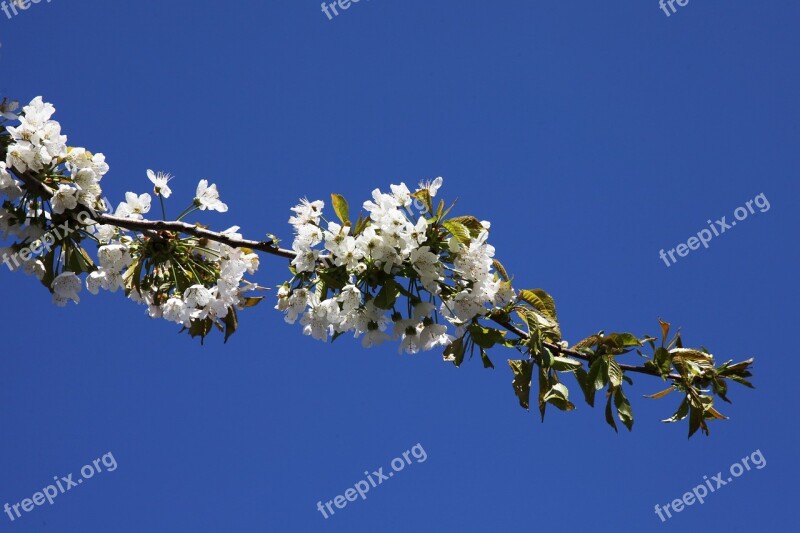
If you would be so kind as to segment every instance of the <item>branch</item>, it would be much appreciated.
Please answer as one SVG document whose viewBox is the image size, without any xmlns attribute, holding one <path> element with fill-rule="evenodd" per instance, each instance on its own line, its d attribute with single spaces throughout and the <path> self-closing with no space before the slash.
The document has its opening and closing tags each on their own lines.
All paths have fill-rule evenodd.
<svg viewBox="0 0 800 533">
<path fill-rule="evenodd" d="M 586 362 L 591 362 L 589 357 L 582 353 L 562 347 L 562 346 L 548 342 L 541 343 L 552 352 L 560 353 Z M 658 372 L 649 368 L 619 363 L 620 368 L 625 371 L 644 374 L 658 377 L 662 377 Z M 505 322 L 497 317 L 489 317 L 495 322 L 509 331 L 515 334 L 519 337 L 525 339 L 529 338 L 529 335 L 509 322 Z M 668 378 L 675 380 L 679 380 L 683 378 L 676 374 L 669 374 Z"/>
<path fill-rule="evenodd" d="M 106 224 L 130 230 L 153 234 L 162 231 L 172 231 L 210 240 L 236 248 L 248 248 L 270 254 L 292 259 L 296 254 L 292 251 L 279 248 L 272 240 L 258 241 L 234 237 L 223 233 L 212 231 L 200 226 L 178 221 L 146 220 L 137 220 L 114 216 L 109 214 L 90 212 L 92 219 L 100 224 Z M 8 169 L 32 191 L 43 197 L 52 198 L 54 191 L 38 179 L 33 172 L 18 173 L 14 168 Z M 74 218 L 82 211 L 91 211 L 86 208 L 82 208 L 71 213 Z"/>
<path fill-rule="evenodd" d="M 296 255 L 294 251 L 279 248 L 272 240 L 258 241 L 234 237 L 199 226 L 177 221 L 149 220 L 136 220 L 105 214 L 92 213 L 92 219 L 99 223 L 111 225 L 134 231 L 146 233 L 156 233 L 160 231 L 172 231 L 210 240 L 236 248 L 247 248 L 290 259 L 294 259 Z M 40 181 L 33 172 L 17 173 L 12 167 L 11 171 L 30 189 L 44 197 L 51 198 L 54 193 L 52 189 Z M 546 342 L 542 343 L 552 352 L 572 357 L 588 363 L 590 359 L 587 355 L 568 349 L 556 344 Z M 530 338 L 528 334 L 511 323 L 496 317 L 490 317 L 493 321 L 522 339 Z M 658 372 L 649 368 L 620 363 L 620 367 L 625 371 L 660 377 Z M 672 373 L 669 378 L 675 380 L 680 380 L 681 376 Z M 75 217 L 81 211 L 77 211 L 71 214 Z"/>
</svg>

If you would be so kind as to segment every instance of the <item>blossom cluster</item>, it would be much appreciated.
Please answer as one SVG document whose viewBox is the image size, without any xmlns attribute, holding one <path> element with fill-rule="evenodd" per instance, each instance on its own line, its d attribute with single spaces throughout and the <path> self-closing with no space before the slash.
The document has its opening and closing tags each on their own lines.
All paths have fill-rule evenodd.
<svg viewBox="0 0 800 533">
<path fill-rule="evenodd" d="M 20 270 L 36 276 L 53 293 L 53 302 L 61 307 L 70 301 L 78 303 L 83 285 L 92 295 L 104 290 L 115 292 L 122 288 L 131 300 L 147 305 L 151 317 L 161 317 L 190 329 L 202 323 L 198 330 L 203 335 L 213 324 L 223 322 L 232 309 L 253 303 L 244 293 L 258 287 L 244 279 L 244 275 L 255 273 L 259 264 L 258 257 L 250 251 L 167 232 L 132 232 L 113 224 L 103 224 L 94 219 L 110 211 L 110 205 L 102 196 L 100 182 L 109 169 L 102 153 L 92 153 L 84 148 L 67 146 L 67 137 L 61 134 L 61 125 L 52 118 L 56 108 L 37 96 L 17 114 L 18 103 L 5 100 L 0 104 L 0 119 L 5 127 L 0 137 L 0 152 L 6 155 L 0 163 L 0 199 L 6 198 L 0 209 L 0 239 L 14 239 L 14 245 L 0 249 L 0 258 L 12 270 Z M 178 220 L 196 211 L 227 212 L 228 206 L 221 201 L 217 187 L 204 179 L 199 181 L 194 199 Z M 127 192 L 112 214 L 120 219 L 141 220 L 152 208 L 151 194 Z M 163 200 L 171 196 L 170 174 L 148 170 L 147 174 L 156 196 Z M 24 174 L 33 175 L 51 193 L 38 195 L 17 179 Z M 97 260 L 92 260 L 80 244 L 88 239 L 97 243 Z M 60 233 L 56 228 L 60 225 L 67 227 L 77 220 L 81 227 Z M 229 236 L 238 236 L 238 226 L 224 232 Z"/>
<path fill-rule="evenodd" d="M 286 322 L 303 324 L 305 334 L 324 341 L 351 331 L 367 348 L 391 339 L 400 340 L 400 352 L 413 353 L 448 345 L 465 333 L 465 327 L 497 306 L 502 307 L 515 298 L 513 288 L 494 271 L 494 248 L 488 242 L 490 224 L 471 217 L 462 217 L 446 220 L 443 201 L 435 212 L 432 203 L 442 184 L 442 178 L 421 184 L 414 193 L 403 183 L 390 186 L 391 194 L 374 189 L 371 200 L 362 204 L 368 215 L 353 224 L 348 219 L 349 207 L 339 195 L 332 196 L 339 222 L 324 220 L 324 202 L 303 200 L 292 210 L 294 214 L 289 220 L 294 229 L 292 272 L 295 276 L 279 288 L 277 309 L 284 312 Z M 414 213 L 415 198 L 423 206 L 422 213 Z"/>
</svg>

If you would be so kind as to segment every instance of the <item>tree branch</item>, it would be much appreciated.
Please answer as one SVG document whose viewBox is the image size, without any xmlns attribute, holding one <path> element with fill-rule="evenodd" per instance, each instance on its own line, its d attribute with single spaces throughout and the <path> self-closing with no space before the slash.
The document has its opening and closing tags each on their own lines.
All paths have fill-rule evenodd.
<svg viewBox="0 0 800 533">
<path fill-rule="evenodd" d="M 135 220 L 102 213 L 94 213 L 85 208 L 73 211 L 71 215 L 76 216 L 82 211 L 90 212 L 91 218 L 100 224 L 112 225 L 133 231 L 154 234 L 160 231 L 172 231 L 210 240 L 236 248 L 247 248 L 282 257 L 293 259 L 296 254 L 292 251 L 279 248 L 272 240 L 257 241 L 234 237 L 223 233 L 212 231 L 200 226 L 178 221 L 146 220 Z M 30 191 L 48 199 L 53 197 L 54 191 L 38 179 L 34 173 L 30 172 L 20 173 L 10 168 L 14 175 L 23 182 Z"/>
<path fill-rule="evenodd" d="M 159 231 L 172 231 L 210 240 L 236 248 L 247 248 L 290 259 L 294 259 L 297 255 L 291 250 L 281 249 L 271 240 L 257 241 L 234 237 L 218 232 L 212 231 L 200 226 L 178 221 L 148 220 L 137 220 L 91 212 L 92 219 L 101 224 L 107 224 L 133 231 L 137 231 L 156 236 Z M 52 198 L 54 191 L 39 180 L 35 174 L 29 171 L 24 173 L 16 172 L 14 168 L 9 168 L 26 186 L 31 191 L 45 198 Z M 545 346 L 553 352 L 572 357 L 585 362 L 590 362 L 590 358 L 584 354 L 549 342 L 543 342 Z M 522 339 L 528 339 L 529 335 L 511 323 L 498 317 L 490 317 L 493 321 Z M 649 368 L 619 363 L 621 369 L 625 371 L 660 377 L 658 372 Z M 669 374 L 668 379 L 678 380 L 683 379 L 678 374 Z M 75 210 L 71 214 L 76 217 L 82 210 Z"/>
</svg>

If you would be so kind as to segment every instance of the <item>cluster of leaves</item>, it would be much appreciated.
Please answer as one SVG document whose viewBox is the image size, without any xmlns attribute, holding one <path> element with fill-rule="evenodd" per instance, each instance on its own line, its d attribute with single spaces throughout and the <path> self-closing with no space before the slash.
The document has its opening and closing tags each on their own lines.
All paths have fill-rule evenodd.
<svg viewBox="0 0 800 533">
<path fill-rule="evenodd" d="M 730 361 L 715 367 L 713 356 L 705 348 L 697 349 L 684 348 L 679 332 L 668 342 L 670 324 L 660 321 L 662 330 L 661 345 L 656 346 L 656 339 L 648 335 L 640 338 L 630 333 L 597 333 L 568 348 L 562 340 L 553 298 L 542 289 L 520 291 L 518 301 L 489 316 L 505 330 L 478 324 L 477 320 L 469 327 L 466 336 L 457 340 L 445 349 L 445 358 L 460 364 L 465 349 L 478 347 L 485 365 L 493 367 L 486 351 L 497 344 L 514 348 L 526 354 L 526 359 L 512 359 L 507 362 L 514 373 L 513 388 L 521 406 L 530 409 L 532 384 L 538 383 L 537 405 L 543 421 L 548 404 L 562 411 L 575 410 L 562 377 L 566 374 L 573 375 L 588 405 L 594 408 L 597 391 L 605 391 L 605 420 L 617 432 L 617 420 L 629 430 L 633 428 L 634 416 L 624 385 L 634 385 L 627 372 L 636 372 L 660 377 L 672 383 L 668 389 L 645 397 L 655 399 L 663 398 L 676 390 L 685 396 L 675 414 L 663 422 L 677 422 L 689 418 L 689 438 L 699 430 L 709 435 L 708 420 L 723 420 L 727 418 L 714 408 L 714 395 L 729 403 L 727 380 L 753 388 L 749 380 L 753 359 L 734 364 Z M 634 351 L 645 360 L 642 366 L 636 367 L 619 363 L 618 358 Z M 509 330 L 518 333 L 518 339 L 508 339 L 505 335 Z M 644 346 L 649 346 L 654 354 L 650 358 L 642 352 Z M 518 317 L 521 322 L 512 322 L 512 313 Z"/>
</svg>

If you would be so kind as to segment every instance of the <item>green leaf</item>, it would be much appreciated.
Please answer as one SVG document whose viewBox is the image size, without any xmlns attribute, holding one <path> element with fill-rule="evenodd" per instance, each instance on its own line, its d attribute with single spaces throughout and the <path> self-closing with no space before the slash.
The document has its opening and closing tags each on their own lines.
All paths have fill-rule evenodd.
<svg viewBox="0 0 800 533">
<path fill-rule="evenodd" d="M 667 419 L 661 421 L 667 423 L 672 423 L 680 421 L 686 418 L 689 412 L 689 406 L 688 395 L 682 401 L 674 415 Z"/>
<path fill-rule="evenodd" d="M 486 351 L 484 348 L 480 348 L 481 356 L 484 367 L 485 368 L 490 368 L 494 369 L 495 368 Z"/>
<path fill-rule="evenodd" d="M 391 279 L 386 281 L 384 285 L 374 300 L 374 305 L 380 309 L 387 310 L 392 309 L 400 293 L 399 286 L 394 280 Z"/>
<path fill-rule="evenodd" d="M 352 233 L 354 237 L 358 237 L 366 228 L 369 224 L 369 218 L 364 218 L 363 214 L 359 214 L 359 217 L 356 222 L 353 229 L 353 233 Z"/>
<path fill-rule="evenodd" d="M 550 380 L 548 371 L 540 366 L 538 367 L 539 383 L 538 405 L 543 423 L 545 417 L 547 402 L 545 398 L 550 389 Z"/>
<path fill-rule="evenodd" d="M 584 394 L 586 403 L 590 406 L 594 408 L 594 401 L 596 390 L 593 382 L 590 381 L 588 373 L 582 368 L 578 368 L 573 372 Z"/>
<path fill-rule="evenodd" d="M 663 376 L 669 374 L 672 368 L 672 358 L 669 352 L 663 347 L 656 348 L 654 355 L 654 362 L 657 367 L 662 375 Z"/>
<path fill-rule="evenodd" d="M 228 312 L 226 316 L 223 321 L 225 325 L 225 337 L 224 342 L 227 343 L 228 339 L 235 333 L 238 328 L 238 317 L 235 308 L 229 306 Z"/>
<path fill-rule="evenodd" d="M 614 343 L 621 348 L 636 347 L 642 346 L 641 341 L 634 335 L 630 333 L 611 333 L 604 338 L 604 340 L 613 340 Z"/>
<path fill-rule="evenodd" d="M 496 344 L 501 343 L 505 340 L 505 336 L 504 332 L 491 328 L 487 328 L 477 324 L 472 324 L 467 328 L 471 335 L 472 340 L 480 347 L 487 349 L 492 348 Z"/>
<path fill-rule="evenodd" d="M 432 213 L 433 209 L 432 200 L 429 189 L 421 189 L 410 195 L 415 198 L 421 201 L 424 205 L 428 213 Z"/>
<path fill-rule="evenodd" d="M 263 301 L 265 297 L 261 296 L 263 297 L 248 297 L 244 298 L 244 302 L 242 307 L 245 308 L 253 307 L 257 305 Z"/>
<path fill-rule="evenodd" d="M 526 409 L 529 409 L 531 382 L 532 378 L 533 364 L 532 360 L 508 360 L 508 363 L 515 375 L 513 382 L 512 382 L 515 393 L 519 400 L 521 406 Z"/>
<path fill-rule="evenodd" d="M 569 400 L 569 392 L 566 386 L 560 383 L 555 383 L 547 393 L 544 398 L 545 401 L 552 404 L 562 411 L 571 411 L 575 409 L 575 406 Z"/>
<path fill-rule="evenodd" d="M 535 289 L 531 291 L 538 297 L 545 307 L 545 309 L 537 308 L 542 312 L 551 318 L 555 321 L 557 320 L 557 314 L 555 302 L 551 295 L 550 295 L 545 291 L 541 289 Z"/>
<path fill-rule="evenodd" d="M 442 224 L 445 229 L 451 234 L 461 243 L 465 245 L 469 245 L 472 239 L 471 238 L 468 229 L 461 223 L 451 219 L 446 221 Z"/>
<path fill-rule="evenodd" d="M 620 421 L 624 424 L 629 431 L 632 431 L 634 420 L 631 405 L 620 387 L 614 392 L 614 401 Z"/>
<path fill-rule="evenodd" d="M 567 357 L 559 356 L 555 356 L 551 365 L 552 368 L 560 372 L 570 372 L 582 368 L 582 362 Z"/>
<path fill-rule="evenodd" d="M 469 233 L 472 238 L 477 238 L 485 229 L 479 220 L 473 216 L 462 216 L 458 217 L 450 218 L 450 221 L 456 222 L 466 227 Z"/>
<path fill-rule="evenodd" d="M 690 405 L 689 426 L 689 432 L 688 437 L 691 438 L 698 430 L 702 429 L 703 433 L 707 436 L 710 434 L 704 418 L 704 412 L 702 408 L 695 407 L 694 405 Z"/>
<path fill-rule="evenodd" d="M 500 276 L 504 281 L 509 282 L 510 278 L 505 268 L 499 260 L 493 258 L 493 266 Z"/>
<path fill-rule="evenodd" d="M 614 358 L 609 358 L 608 367 L 608 377 L 611 384 L 614 388 L 619 388 L 622 384 L 623 372 L 621 368 Z"/>
<path fill-rule="evenodd" d="M 608 382 L 608 363 L 604 357 L 599 357 L 591 364 L 588 376 L 589 383 L 594 385 L 595 390 L 600 390 L 604 388 Z"/>
<path fill-rule="evenodd" d="M 348 278 L 348 274 L 345 268 L 341 267 L 331 268 L 332 269 L 323 270 L 318 273 L 319 278 L 321 279 L 328 288 L 341 290 L 346 286 L 349 280 Z"/>
<path fill-rule="evenodd" d="M 618 433 L 617 425 L 614 419 L 611 405 L 612 399 L 611 395 L 608 395 L 607 403 L 605 411 L 605 415 L 606 421 L 614 430 L 614 431 Z"/>
<path fill-rule="evenodd" d="M 349 219 L 349 205 L 345 198 L 341 195 L 335 193 L 331 195 L 333 208 L 337 216 L 344 226 L 351 226 Z"/>
<path fill-rule="evenodd" d="M 464 338 L 462 336 L 451 343 L 451 344 L 446 347 L 443 356 L 445 361 L 454 363 L 456 367 L 460 367 L 464 360 L 465 350 Z"/>
</svg>

